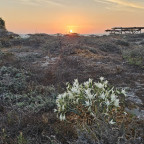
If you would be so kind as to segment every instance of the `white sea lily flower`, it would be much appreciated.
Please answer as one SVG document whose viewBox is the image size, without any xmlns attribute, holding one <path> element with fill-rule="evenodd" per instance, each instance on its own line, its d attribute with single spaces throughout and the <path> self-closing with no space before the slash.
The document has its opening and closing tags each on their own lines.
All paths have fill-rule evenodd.
<svg viewBox="0 0 144 144">
<path fill-rule="evenodd" d="M 60 117 L 60 121 L 64 120 L 63 119 L 63 117 L 61 113 L 59 119 Z"/>
<path fill-rule="evenodd" d="M 113 94 L 111 96 L 111 100 L 113 103 L 116 99 L 116 96 L 117 95 Z"/>
<path fill-rule="evenodd" d="M 119 107 L 119 99 L 117 99 L 114 101 L 114 105 L 117 107 Z"/>
<path fill-rule="evenodd" d="M 90 108 L 89 106 L 88 111 L 91 111 L 91 107 Z"/>
<path fill-rule="evenodd" d="M 67 91 L 70 87 L 70 84 L 69 83 L 65 84 L 67 85 Z"/>
<path fill-rule="evenodd" d="M 91 95 L 91 89 L 89 88 L 85 90 L 86 95 Z"/>
<path fill-rule="evenodd" d="M 79 86 L 79 84 L 78 79 L 75 79 L 73 85 L 74 87 L 78 88 Z"/>
<path fill-rule="evenodd" d="M 77 98 L 76 101 L 77 105 L 79 102 L 79 98 Z"/>
<path fill-rule="evenodd" d="M 84 82 L 84 86 L 88 88 L 89 86 L 89 82 Z"/>
<path fill-rule="evenodd" d="M 126 114 L 128 113 L 124 112 L 125 115 L 128 115 Z"/>
<path fill-rule="evenodd" d="M 90 100 L 94 98 L 95 96 L 96 95 L 89 94 L 88 97 Z"/>
<path fill-rule="evenodd" d="M 101 83 L 95 83 L 95 85 L 99 88 L 104 88 L 104 85 Z"/>
<path fill-rule="evenodd" d="M 123 96 L 126 96 L 126 92 L 125 89 L 122 89 L 121 93 L 125 95 Z"/>
<path fill-rule="evenodd" d="M 89 101 L 85 101 L 85 105 L 87 106 L 91 106 L 91 103 Z"/>
<path fill-rule="evenodd" d="M 54 112 L 57 112 L 57 109 L 54 109 Z"/>
<path fill-rule="evenodd" d="M 109 124 L 113 125 L 113 124 L 117 123 L 113 121 L 113 118 L 110 122 L 109 120 Z"/>
<path fill-rule="evenodd" d="M 73 92 L 72 94 L 69 90 L 68 93 L 69 99 L 74 99 Z"/>
<path fill-rule="evenodd" d="M 63 121 L 67 119 L 66 118 L 64 114 L 62 119 Z"/>
<path fill-rule="evenodd" d="M 61 99 L 62 98 L 62 94 L 59 94 L 57 98 L 57 99 Z"/>
<path fill-rule="evenodd" d="M 74 93 L 77 93 L 77 88 L 76 87 L 72 87 L 71 91 Z"/>
<path fill-rule="evenodd" d="M 62 110 L 66 109 L 65 108 L 64 104 L 62 107 Z"/>
<path fill-rule="evenodd" d="M 91 81 L 93 81 L 90 77 L 88 83 L 89 81 L 89 84 L 93 82 Z"/>
<path fill-rule="evenodd" d="M 103 81 L 104 79 L 104 77 L 100 77 L 100 81 Z"/>
<path fill-rule="evenodd" d="M 109 100 L 108 100 L 105 102 L 108 107 L 110 104 Z"/>
<path fill-rule="evenodd" d="M 107 85 L 108 83 L 107 79 L 105 82 L 104 80 L 104 84 Z"/>
<path fill-rule="evenodd" d="M 75 78 L 74 83 L 78 84 L 79 83 L 77 78 L 76 80 Z"/>
<path fill-rule="evenodd" d="M 103 92 L 100 96 L 100 98 L 105 99 L 105 94 Z"/>
<path fill-rule="evenodd" d="M 62 98 L 65 98 L 67 95 L 66 91 L 64 94 L 63 92 Z"/>
<path fill-rule="evenodd" d="M 94 113 L 91 112 L 90 115 L 94 117 L 95 117 Z"/>
</svg>

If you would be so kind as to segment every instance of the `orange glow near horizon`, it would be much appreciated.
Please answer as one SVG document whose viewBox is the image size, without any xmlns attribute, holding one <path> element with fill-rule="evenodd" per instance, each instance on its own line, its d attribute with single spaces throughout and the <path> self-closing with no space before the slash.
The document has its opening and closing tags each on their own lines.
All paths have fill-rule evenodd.
<svg viewBox="0 0 144 144">
<path fill-rule="evenodd" d="M 141 0 L 131 0 L 134 2 L 129 2 L 129 0 L 101 0 L 103 1 L 97 0 L 66 0 L 11 0 L 5 0 L 0 2 L 1 17 L 5 20 L 7 30 L 16 33 L 41 33 L 54 34 L 58 33 L 67 34 L 72 30 L 72 33 L 88 34 L 105 33 L 105 29 L 109 29 L 113 27 L 139 27 L 144 26 L 144 22 L 143 18 L 144 12 L 144 2 Z"/>
</svg>

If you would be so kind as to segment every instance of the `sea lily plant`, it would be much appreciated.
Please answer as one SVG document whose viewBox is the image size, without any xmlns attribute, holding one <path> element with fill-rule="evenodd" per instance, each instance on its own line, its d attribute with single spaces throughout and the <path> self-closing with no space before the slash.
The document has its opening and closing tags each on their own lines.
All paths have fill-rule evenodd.
<svg viewBox="0 0 144 144">
<path fill-rule="evenodd" d="M 116 112 L 119 107 L 121 102 L 119 98 L 120 95 L 126 96 L 126 93 L 124 89 L 120 90 L 114 89 L 114 87 L 111 87 L 111 89 L 108 85 L 108 81 L 103 77 L 100 77 L 100 78 L 99 82 L 93 82 L 93 80 L 89 78 L 89 80 L 81 84 L 79 84 L 78 79 L 75 79 L 72 85 L 69 83 L 67 83 L 66 91 L 63 93 L 58 95 L 56 101 L 57 107 L 58 108 L 54 110 L 57 114 L 60 120 L 62 121 L 66 120 L 66 117 L 69 112 L 74 112 L 77 114 L 79 113 L 79 109 L 83 109 L 83 111 L 88 112 L 92 116 L 97 116 L 97 113 L 101 113 L 105 115 L 110 115 L 111 112 L 114 111 Z M 108 117 L 109 123 L 111 124 L 115 124 L 114 120 L 112 118 Z"/>
</svg>

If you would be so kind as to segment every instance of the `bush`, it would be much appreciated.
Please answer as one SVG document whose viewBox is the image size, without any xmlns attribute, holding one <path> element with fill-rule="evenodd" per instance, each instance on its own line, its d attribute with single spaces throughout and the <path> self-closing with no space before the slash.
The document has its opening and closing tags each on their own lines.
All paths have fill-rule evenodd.
<svg viewBox="0 0 144 144">
<path fill-rule="evenodd" d="M 118 53 L 120 53 L 121 52 L 119 48 L 119 47 L 114 44 L 107 42 L 108 43 L 103 43 L 99 44 L 100 48 L 100 50 L 104 51 L 105 52 Z"/>
<path fill-rule="evenodd" d="M 67 90 L 63 94 L 59 94 L 56 101 L 57 107 L 55 110 L 57 113 L 58 118 L 62 121 L 67 121 L 73 123 L 71 124 L 76 124 L 77 128 L 78 139 L 71 143 L 74 144 L 114 144 L 133 143 L 138 144 L 142 143 L 142 134 L 143 130 L 141 128 L 142 124 L 133 118 L 129 114 L 124 111 L 125 107 L 125 99 L 126 93 L 124 89 L 118 90 L 113 87 L 110 88 L 108 85 L 108 81 L 101 77 L 98 83 L 92 81 L 92 79 L 81 84 L 80 85 L 77 79 L 74 81 L 73 85 L 67 84 Z"/>
<path fill-rule="evenodd" d="M 110 88 L 108 86 L 108 81 L 104 81 L 104 79 L 102 76 L 100 79 L 100 82 L 96 83 L 93 83 L 92 79 L 82 84 L 79 84 L 78 80 L 76 79 L 73 84 L 74 85 L 67 84 L 67 90 L 63 94 L 59 94 L 56 101 L 57 105 L 57 109 L 55 111 L 57 112 L 60 119 L 61 120 L 66 120 L 66 116 L 70 111 L 70 113 L 74 113 L 80 115 L 85 115 L 86 117 L 91 116 L 96 116 L 102 113 L 105 117 L 109 123 L 114 124 L 115 122 L 114 114 L 115 114 L 120 106 L 121 101 L 120 100 L 118 96 L 118 95 L 123 94 L 125 95 L 125 91 L 123 89 L 121 92 L 117 90 L 114 90 L 114 87 Z M 112 113 L 113 111 L 113 115 Z"/>
<path fill-rule="evenodd" d="M 3 94 L 3 98 L 2 96 L 1 99 L 5 104 L 8 104 L 16 108 L 20 108 L 18 109 L 23 110 L 34 112 L 38 112 L 42 110 L 47 111 L 52 110 L 55 106 L 55 101 L 56 93 L 54 87 L 46 86 L 48 87 L 41 86 L 37 86 L 22 95 L 18 94 L 8 93 L 8 92 Z"/>
<path fill-rule="evenodd" d="M 116 43 L 118 45 L 125 46 L 129 46 L 129 43 L 123 40 L 117 40 Z"/>
<path fill-rule="evenodd" d="M 133 65 L 139 66 L 139 67 L 143 68 L 144 66 L 144 47 L 138 47 L 136 48 L 124 51 L 123 54 L 123 56 L 128 62 L 129 63 Z"/>
<path fill-rule="evenodd" d="M 2 68 L 1 66 L 0 73 L 0 90 L 1 94 L 6 92 L 8 91 L 15 94 L 18 93 L 16 94 L 22 93 L 25 89 L 26 91 L 27 85 L 26 79 L 27 79 L 29 74 L 28 73 L 23 71 L 24 70 L 19 70 L 13 67 L 7 67 L 3 66 Z"/>
<path fill-rule="evenodd" d="M 0 29 L 5 29 L 5 22 L 1 17 L 0 20 Z"/>
</svg>

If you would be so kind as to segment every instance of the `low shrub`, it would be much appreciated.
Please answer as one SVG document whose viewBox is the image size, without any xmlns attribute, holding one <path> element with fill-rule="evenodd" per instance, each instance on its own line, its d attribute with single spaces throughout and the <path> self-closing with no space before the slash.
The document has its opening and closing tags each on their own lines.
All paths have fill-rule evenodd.
<svg viewBox="0 0 144 144">
<path fill-rule="evenodd" d="M 68 82 L 66 90 L 63 94 L 59 94 L 56 101 L 57 107 L 54 111 L 56 112 L 58 117 L 61 121 L 65 121 L 69 123 L 75 124 L 77 129 L 78 139 L 71 143 L 74 144 L 116 144 L 131 143 L 135 143 L 139 144 L 143 142 L 142 138 L 142 134 L 143 130 L 141 129 L 142 123 L 139 122 L 129 114 L 125 112 L 125 100 L 126 92 L 124 89 L 120 90 L 117 89 L 108 85 L 108 81 L 101 77 L 99 82 L 95 82 L 91 79 L 79 85 L 77 78 L 71 86 Z"/>
<path fill-rule="evenodd" d="M 136 48 L 123 51 L 123 55 L 124 59 L 125 59 L 129 62 L 127 63 L 138 66 L 142 68 L 144 67 L 144 47 L 136 47 Z"/>
<path fill-rule="evenodd" d="M 3 66 L 2 68 L 1 66 L 0 73 L 0 92 L 1 94 L 6 92 L 10 92 L 15 94 L 18 93 L 16 94 L 22 93 L 25 89 L 26 91 L 27 86 L 27 82 L 26 81 L 29 76 L 29 73 L 23 71 L 13 67 L 7 67 Z"/>
<path fill-rule="evenodd" d="M 116 43 L 117 45 L 124 46 L 129 46 L 129 43 L 123 40 L 117 40 Z"/>
<path fill-rule="evenodd" d="M 106 52 L 117 53 L 121 53 L 120 48 L 116 45 L 112 43 L 106 42 L 104 43 L 99 44 L 100 50 Z"/>
<path fill-rule="evenodd" d="M 74 85 L 67 84 L 66 92 L 62 93 L 64 94 L 59 94 L 56 101 L 57 105 L 57 109 L 55 110 L 57 113 L 60 120 L 66 120 L 66 115 L 71 112 L 72 113 L 74 113 L 80 115 L 92 116 L 92 117 L 101 113 L 103 114 L 109 123 L 114 124 L 115 118 L 113 117 L 114 115 L 118 110 L 120 106 L 120 102 L 122 105 L 122 101 L 121 101 L 123 97 L 121 96 L 121 99 L 119 99 L 118 95 L 124 95 L 125 95 L 125 91 L 123 89 L 121 92 L 116 89 L 115 91 L 114 88 L 115 87 L 109 88 L 108 85 L 108 80 L 104 81 L 104 79 L 102 76 L 100 79 L 100 82 L 96 83 L 96 82 L 93 83 L 92 79 L 89 79 L 89 81 L 82 83 L 84 84 L 79 84 L 78 80 L 76 79 L 73 84 Z"/>
</svg>

